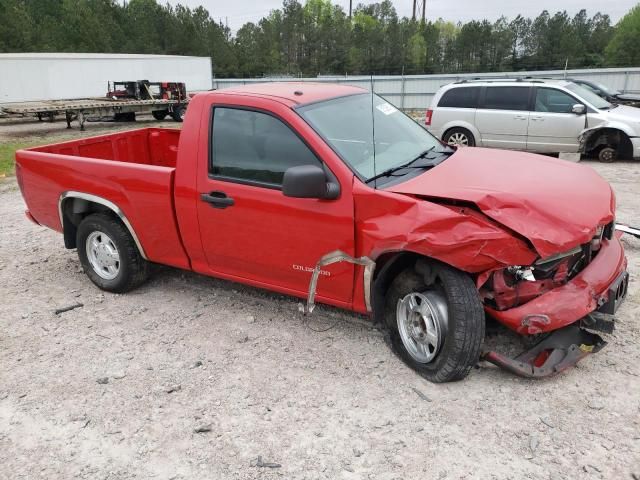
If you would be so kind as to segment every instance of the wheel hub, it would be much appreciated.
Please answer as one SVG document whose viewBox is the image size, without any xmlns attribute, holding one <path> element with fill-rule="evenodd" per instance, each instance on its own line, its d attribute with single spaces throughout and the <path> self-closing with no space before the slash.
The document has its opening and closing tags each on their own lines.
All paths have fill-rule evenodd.
<svg viewBox="0 0 640 480">
<path fill-rule="evenodd" d="M 458 132 L 452 134 L 449 138 L 448 143 L 449 145 L 460 146 L 468 146 L 469 142 L 469 140 L 465 134 Z"/>
<path fill-rule="evenodd" d="M 118 275 L 120 268 L 120 264 L 119 253 L 112 239 L 103 232 L 95 231 L 88 236 L 86 242 L 86 250 L 88 260 L 93 270 L 102 278 L 108 280 L 112 280 Z"/>
<path fill-rule="evenodd" d="M 431 290 L 422 293 L 412 292 L 399 300 L 397 306 L 397 320 L 399 333 L 406 350 L 414 360 L 420 363 L 430 363 L 436 357 L 442 346 L 447 332 L 448 320 L 448 313 L 446 300 L 442 294 L 436 291 Z"/>
</svg>

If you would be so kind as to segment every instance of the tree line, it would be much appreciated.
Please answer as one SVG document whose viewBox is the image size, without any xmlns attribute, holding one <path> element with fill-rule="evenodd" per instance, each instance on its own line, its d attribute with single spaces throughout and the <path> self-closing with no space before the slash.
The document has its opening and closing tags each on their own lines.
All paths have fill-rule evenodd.
<svg viewBox="0 0 640 480">
<path fill-rule="evenodd" d="M 259 21 L 245 23 L 235 34 L 203 7 L 191 9 L 181 5 L 160 4 L 155 0 L 0 0 L 0 52 L 63 52 L 171 54 L 211 56 L 215 75 L 221 77 L 252 77 L 273 75 L 312 76 L 327 74 L 400 74 L 508 71 L 615 66 L 637 66 L 640 59 L 640 4 L 633 9 L 615 26 L 607 14 L 597 13 L 590 17 L 582 10 L 572 17 L 562 10 L 553 14 L 545 10 L 535 18 L 501 18 L 496 21 L 480 20 L 458 23 L 439 20 L 423 22 L 399 16 L 390 0 L 355 7 L 352 18 L 339 6 L 328 0 L 284 0 L 282 8 L 273 10 Z"/>
</svg>

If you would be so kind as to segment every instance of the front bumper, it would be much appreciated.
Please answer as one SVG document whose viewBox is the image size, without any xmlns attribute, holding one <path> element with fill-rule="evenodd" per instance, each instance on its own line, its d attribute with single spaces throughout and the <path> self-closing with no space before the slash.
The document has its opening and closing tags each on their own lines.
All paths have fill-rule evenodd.
<svg viewBox="0 0 640 480">
<path fill-rule="evenodd" d="M 522 305 L 511 309 L 500 311 L 485 307 L 486 312 L 504 325 L 520 334 L 536 334 L 553 331 L 571 324 L 604 306 L 612 306 L 606 313 L 611 313 L 619 306 L 626 292 L 625 274 L 627 263 L 619 236 L 615 236 L 610 240 L 603 240 L 600 251 L 587 267 L 566 284 L 550 291 Z M 623 289 L 618 289 L 622 283 Z"/>
</svg>

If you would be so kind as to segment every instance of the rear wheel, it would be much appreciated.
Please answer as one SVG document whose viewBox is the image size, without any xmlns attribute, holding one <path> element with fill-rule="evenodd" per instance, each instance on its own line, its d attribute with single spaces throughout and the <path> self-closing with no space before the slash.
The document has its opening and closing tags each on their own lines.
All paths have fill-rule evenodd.
<svg viewBox="0 0 640 480">
<path fill-rule="evenodd" d="M 405 270 L 395 278 L 386 294 L 385 305 L 385 321 L 389 332 L 392 349 L 404 362 L 428 380 L 437 383 L 459 380 L 467 376 L 472 367 L 478 362 L 485 333 L 485 322 L 484 313 L 477 290 L 471 278 L 464 273 L 443 264 L 432 262 L 419 273 L 413 268 Z"/>
<path fill-rule="evenodd" d="M 179 122 L 183 122 L 185 114 L 186 114 L 186 106 L 182 105 L 178 105 L 173 108 L 171 115 L 174 121 Z"/>
<path fill-rule="evenodd" d="M 152 111 L 152 114 L 155 119 L 159 121 L 161 121 L 165 119 L 169 112 L 167 111 L 169 110 L 159 110 L 155 111 Z"/>
<path fill-rule="evenodd" d="M 471 147 L 475 146 L 475 139 L 472 133 L 468 130 L 464 128 L 453 128 L 447 131 L 443 139 L 445 143 L 452 146 L 463 147 Z"/>
<path fill-rule="evenodd" d="M 80 261 L 86 274 L 95 285 L 104 290 L 117 293 L 124 293 L 137 287 L 148 278 L 148 263 L 141 255 L 133 238 L 125 226 L 117 219 L 112 216 L 100 213 L 87 216 L 80 224 L 77 231 L 76 243 Z"/>
</svg>

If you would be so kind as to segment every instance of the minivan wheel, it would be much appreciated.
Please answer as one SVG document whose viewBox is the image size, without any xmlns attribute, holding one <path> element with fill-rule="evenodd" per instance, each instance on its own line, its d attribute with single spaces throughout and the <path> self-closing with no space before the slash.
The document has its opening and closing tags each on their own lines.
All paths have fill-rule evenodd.
<svg viewBox="0 0 640 480">
<path fill-rule="evenodd" d="M 434 262 L 419 273 L 413 268 L 405 270 L 395 278 L 386 294 L 384 316 L 392 349 L 405 363 L 431 382 L 439 383 L 460 380 L 467 376 L 472 367 L 478 362 L 485 333 L 485 318 L 481 302 L 473 280 L 466 274 L 446 265 Z"/>
<path fill-rule="evenodd" d="M 446 132 L 443 141 L 448 144 L 452 146 L 465 147 L 469 146 L 471 147 L 475 146 L 475 139 L 473 135 L 469 130 L 462 128 L 453 128 Z"/>
<path fill-rule="evenodd" d="M 87 216 L 78 227 L 76 241 L 79 259 L 86 274 L 95 285 L 104 290 L 116 293 L 123 293 L 131 290 L 142 284 L 148 277 L 148 262 L 141 256 L 136 244 L 128 230 L 118 219 L 106 214 L 99 213 Z"/>
<path fill-rule="evenodd" d="M 598 158 L 601 162 L 606 163 L 612 163 L 616 161 L 617 157 L 617 150 L 611 147 L 605 147 L 600 150 L 598 154 Z"/>
</svg>

